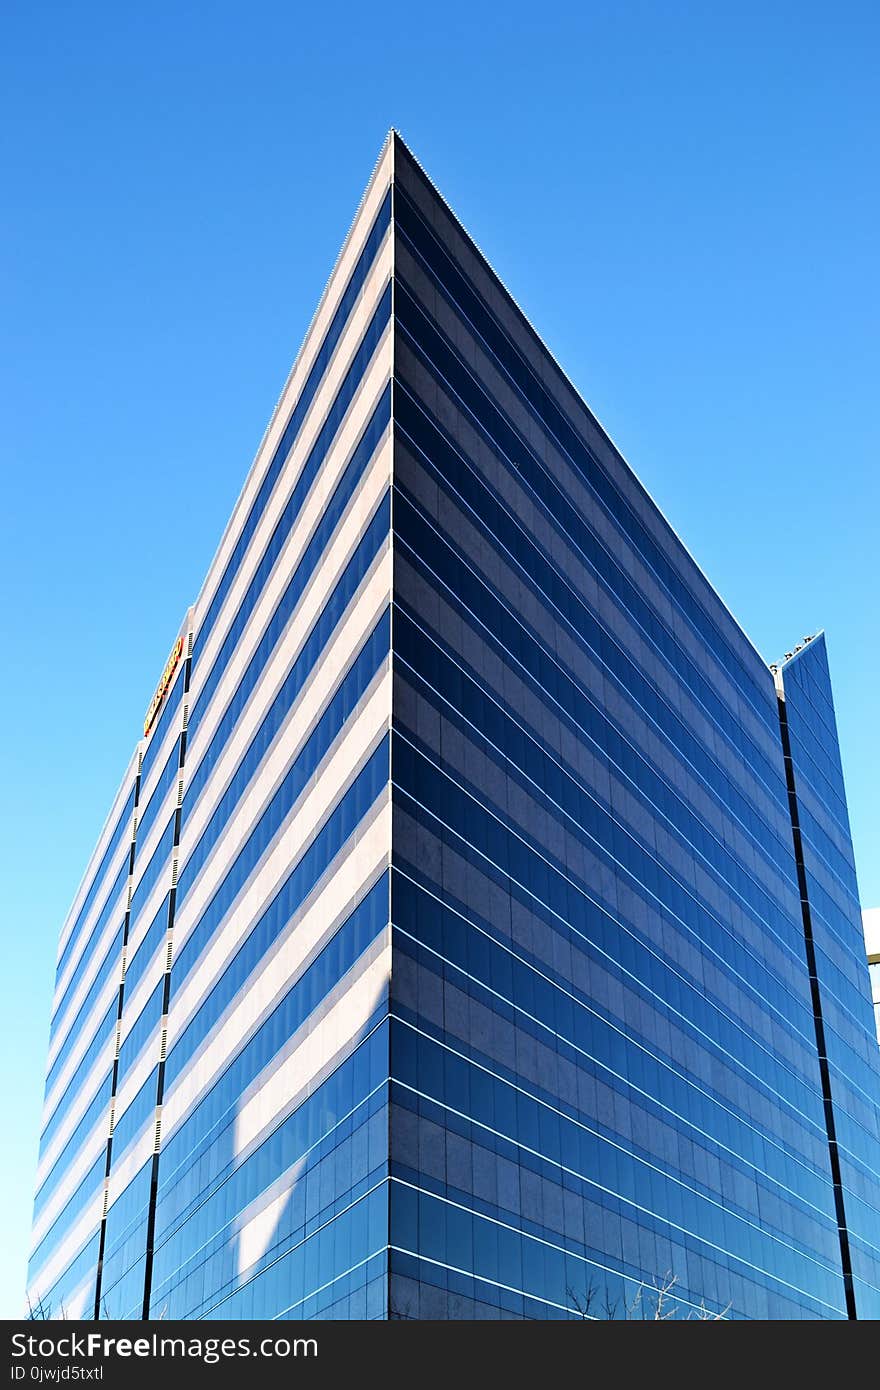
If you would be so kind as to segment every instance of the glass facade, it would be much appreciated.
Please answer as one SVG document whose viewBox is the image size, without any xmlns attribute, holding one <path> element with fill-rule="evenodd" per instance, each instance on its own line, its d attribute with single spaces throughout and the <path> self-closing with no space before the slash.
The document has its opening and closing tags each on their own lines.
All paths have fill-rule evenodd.
<svg viewBox="0 0 880 1390">
<path fill-rule="evenodd" d="M 814 991 L 814 1007 L 846 1285 L 851 1315 L 876 1319 L 880 1316 L 880 1241 L 877 1228 L 880 1209 L 880 1170 L 877 1163 L 877 1136 L 880 1123 L 878 1060 L 870 980 L 864 967 L 865 947 L 825 641 L 821 634 L 803 646 L 778 672 L 777 679 L 809 967 Z"/>
<path fill-rule="evenodd" d="M 823 640 L 798 653 L 775 680 L 397 136 L 390 136 L 206 580 L 182 627 L 183 657 L 127 773 L 60 940 L 29 1291 L 52 1315 L 141 1318 L 437 1318 L 622 1316 L 643 1289 L 672 1278 L 676 1311 L 763 1318 L 877 1316 L 879 1069 L 863 948 L 856 949 L 857 895 Z"/>
</svg>

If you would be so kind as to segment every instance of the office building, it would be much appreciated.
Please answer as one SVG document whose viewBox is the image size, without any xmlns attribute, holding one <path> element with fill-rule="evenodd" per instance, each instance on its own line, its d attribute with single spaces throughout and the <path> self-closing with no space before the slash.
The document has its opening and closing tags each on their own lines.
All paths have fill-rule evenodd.
<svg viewBox="0 0 880 1390">
<path fill-rule="evenodd" d="M 54 1316 L 182 1318 L 549 1318 L 622 1316 L 644 1289 L 671 1279 L 675 1312 L 761 1318 L 880 1316 L 880 1073 L 824 639 L 820 634 L 769 669 L 399 138 L 389 137 L 199 596 L 180 625 L 104 829 L 60 936 L 29 1280 L 30 1300 Z"/>
</svg>

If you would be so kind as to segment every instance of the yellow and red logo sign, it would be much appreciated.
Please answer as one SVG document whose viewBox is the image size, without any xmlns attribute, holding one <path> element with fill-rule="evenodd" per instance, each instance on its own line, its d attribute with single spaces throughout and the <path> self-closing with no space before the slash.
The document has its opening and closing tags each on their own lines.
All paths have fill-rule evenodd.
<svg viewBox="0 0 880 1390">
<path fill-rule="evenodd" d="M 183 637 L 179 636 L 168 659 L 158 686 L 148 708 L 144 721 L 144 737 L 148 735 L 161 707 L 164 698 L 180 659 L 183 648 Z"/>
</svg>

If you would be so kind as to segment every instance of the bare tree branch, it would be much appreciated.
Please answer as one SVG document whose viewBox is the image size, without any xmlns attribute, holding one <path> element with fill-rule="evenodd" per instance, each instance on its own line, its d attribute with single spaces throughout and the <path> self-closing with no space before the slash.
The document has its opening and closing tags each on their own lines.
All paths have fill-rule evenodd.
<svg viewBox="0 0 880 1390">
<path fill-rule="evenodd" d="M 684 1313 L 684 1305 L 687 1300 L 677 1292 L 678 1277 L 670 1270 L 661 1278 L 654 1277 L 649 1285 L 644 1281 L 639 1282 L 631 1299 L 610 1299 L 607 1288 L 600 1304 L 597 1303 L 597 1288 L 592 1283 L 581 1293 L 576 1292 L 570 1285 L 567 1290 L 568 1299 L 577 1316 L 585 1320 L 616 1320 L 621 1311 L 624 1319 L 635 1320 L 726 1320 L 731 1307 L 729 1302 L 719 1313 L 707 1308 L 704 1299 Z M 592 1310 L 601 1306 L 601 1313 Z"/>
</svg>

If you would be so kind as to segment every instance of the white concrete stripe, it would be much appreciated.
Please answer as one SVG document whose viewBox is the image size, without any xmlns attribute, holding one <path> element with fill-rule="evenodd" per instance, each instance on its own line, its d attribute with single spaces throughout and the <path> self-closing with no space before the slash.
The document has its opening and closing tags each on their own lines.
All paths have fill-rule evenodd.
<svg viewBox="0 0 880 1390">
<path fill-rule="evenodd" d="M 353 419 L 352 439 L 345 438 L 343 447 L 325 466 L 301 515 L 252 613 L 247 628 L 230 659 L 203 720 L 187 747 L 186 783 L 189 787 L 226 709 L 307 546 L 344 469 L 364 422 Z M 388 432 L 362 476 L 355 491 L 304 590 L 282 636 L 277 641 L 269 663 L 277 662 L 281 653 L 288 653 L 290 665 L 335 585 L 391 479 L 393 452 Z M 391 356 L 384 350 L 376 360 L 361 397 L 363 414 L 367 419 L 387 384 Z M 248 705 L 256 698 L 256 690 L 251 693 Z"/>
<path fill-rule="evenodd" d="M 99 865 L 109 843 L 112 831 L 126 801 L 131 794 L 134 784 L 139 758 L 139 752 L 137 748 L 131 758 L 120 783 L 96 844 L 87 864 L 72 904 L 66 916 L 60 932 L 57 959 L 61 958 L 74 924 L 90 887 L 92 875 Z"/>
<path fill-rule="evenodd" d="M 177 778 L 162 801 L 161 806 L 151 826 L 143 843 L 137 843 L 135 853 L 134 872 L 132 876 L 132 898 L 136 892 L 145 872 L 150 866 L 154 853 L 172 818 L 177 804 L 178 778 Z"/>
<path fill-rule="evenodd" d="M 41 1296 L 45 1297 L 65 1271 L 99 1229 L 103 1211 L 104 1191 L 102 1187 L 84 1210 L 69 1234 L 45 1264 L 38 1269 L 29 1284 L 29 1294 L 32 1303 L 36 1304 Z"/>
<path fill-rule="evenodd" d="M 137 1057 L 129 1068 L 116 1097 L 114 1128 L 118 1125 L 126 1110 L 135 1098 L 152 1071 L 159 1063 L 160 1042 L 162 1025 L 160 1020 L 151 1032 Z"/>
<path fill-rule="evenodd" d="M 52 1043 L 47 1061 L 46 1071 L 47 1077 L 88 992 L 91 988 L 114 938 L 120 935 L 125 912 L 118 915 L 111 914 L 102 935 L 94 946 L 87 969 L 65 1009 L 63 1021 L 53 1030 Z M 113 975 L 117 989 L 121 979 L 122 949 L 120 944 L 118 955 L 119 972 Z M 92 1005 L 90 1012 L 92 1022 L 103 1015 L 97 1002 Z M 86 1027 L 90 1019 L 85 1019 Z"/>
<path fill-rule="evenodd" d="M 273 455 L 315 360 L 390 183 L 393 157 L 390 143 L 377 167 L 320 302 L 256 454 L 254 461 L 209 569 L 193 611 L 193 629 L 198 631 Z"/>
<path fill-rule="evenodd" d="M 240 652 L 250 656 L 267 619 L 289 581 L 366 425 L 391 375 L 392 334 L 389 326 L 378 346 L 300 511 L 233 655 L 242 670 Z M 295 449 L 295 457 L 280 481 L 227 597 L 223 613 L 193 668 L 190 695 L 190 710 L 198 709 L 200 722 L 187 749 L 187 760 L 205 746 L 205 730 L 214 728 L 230 692 L 228 669 L 211 696 L 207 710 L 199 706 L 202 688 L 213 667 L 215 657 L 264 553 L 280 514 L 293 491 L 307 457 Z"/>
<path fill-rule="evenodd" d="M 130 853 L 131 833 L 124 839 L 102 879 L 102 886 L 89 912 L 80 942 L 66 966 L 53 998 L 53 1014 L 61 1014 L 62 1005 L 65 1017 L 70 1006 L 64 999 L 72 980 L 91 943 L 92 934 L 105 905 L 105 895 L 116 879 Z M 52 1043 L 58 1046 L 62 1040 L 57 1028 L 53 1026 L 52 1035 Z M 110 916 L 115 919 L 116 913 L 114 909 Z M 81 989 L 78 982 L 76 989 Z"/>
<path fill-rule="evenodd" d="M 32 1227 L 30 1250 L 34 1250 L 51 1227 L 70 1196 L 74 1194 L 80 1183 L 105 1149 L 109 1135 L 109 1106 L 108 1112 L 97 1122 L 85 1140 L 46 1204 Z"/>
<path fill-rule="evenodd" d="M 148 774 L 140 783 L 138 800 L 138 820 L 148 807 L 156 784 L 164 768 L 182 728 L 183 710 L 185 699 L 181 691 L 181 701 L 176 715 L 166 729 L 162 737 L 161 744 L 155 754 L 151 754 L 152 761 Z M 188 648 L 189 632 L 185 629 L 180 632 L 184 643 L 180 660 L 150 734 L 141 740 L 144 756 L 159 727 L 164 711 L 176 697 L 178 684 L 183 681 Z"/>
<path fill-rule="evenodd" d="M 89 964 L 70 1001 L 64 1003 L 63 1018 L 53 1027 L 47 1066 L 49 1070 L 77 1011 L 89 988 L 112 933 L 122 924 L 114 911 Z M 64 976 L 59 980 L 53 1001 L 53 1014 L 64 999 L 64 995 L 89 943 L 94 926 L 103 908 L 103 900 L 99 892 L 95 907 L 91 909 L 80 945 L 65 968 Z M 106 847 L 117 816 L 133 787 L 141 750 L 147 747 L 149 741 L 142 739 L 132 759 L 110 815 L 99 845 L 91 860 L 95 862 Z M 173 744 L 180 732 L 183 710 L 181 706 L 180 718 L 173 721 L 163 740 L 163 746 L 146 782 L 139 790 L 139 808 L 136 815 L 141 816 Z M 112 883 L 130 852 L 131 833 L 117 852 L 104 878 L 108 884 Z M 166 696 L 166 702 L 171 698 L 178 680 L 182 680 L 186 654 L 188 650 L 189 630 L 186 622 L 181 630 L 184 641 L 183 653 Z M 139 868 L 136 855 L 135 872 L 135 886 Z M 140 870 L 146 862 L 142 852 L 140 859 Z M 176 794 L 176 790 L 168 795 L 169 802 Z M 157 818 L 160 824 L 165 824 L 161 814 Z"/>
<path fill-rule="evenodd" d="M 105 1015 L 94 1012 L 90 1017 L 91 1027 L 87 1026 L 81 1030 L 52 1087 L 45 1099 L 42 1113 L 41 1132 L 45 1127 L 66 1092 L 76 1071 L 92 1042 L 95 1027 Z M 111 915 L 111 919 L 121 924 L 127 902 L 128 886 L 127 882 Z M 106 1013 L 110 1006 L 108 1002 L 103 1012 Z"/>
<path fill-rule="evenodd" d="M 73 1043 L 69 1057 L 82 1056 L 85 1049 L 82 1044 L 90 1042 L 95 1026 L 105 1015 L 109 1009 L 113 999 L 117 996 L 122 979 L 122 950 L 120 946 L 116 968 L 111 974 L 102 988 L 79 1029 L 78 1040 Z M 53 1087 L 51 1094 L 54 1099 L 60 1080 L 69 1074 L 69 1059 L 65 1063 Z M 116 926 L 117 933 L 122 923 L 121 917 Z M 64 1084 L 63 1089 L 68 1089 Z"/>
<path fill-rule="evenodd" d="M 141 905 L 136 907 L 135 914 L 130 918 L 129 931 L 134 931 L 138 942 L 153 923 L 165 897 L 171 888 L 175 854 L 173 850 L 165 861 L 164 866 L 160 871 L 150 892 Z M 125 1008 L 123 1014 L 123 1027 L 126 1027 Z"/>
<path fill-rule="evenodd" d="M 284 744 L 290 765 L 296 759 L 335 691 L 378 620 L 391 601 L 391 551 L 389 545 L 377 558 L 340 620 L 334 634 L 300 692 L 260 764 L 252 773 L 251 782 L 262 775 L 266 760 L 278 744 Z M 181 837 L 181 874 L 251 742 L 277 692 L 298 657 L 301 646 L 285 641 L 278 643 L 273 658 L 212 773 L 193 811 L 188 813 Z M 199 875 L 204 872 L 217 852 L 222 852 L 228 835 L 224 829 Z M 304 623 L 296 625 L 304 637 L 308 630 Z"/>
<path fill-rule="evenodd" d="M 124 1042 L 157 985 L 164 975 L 167 958 L 167 931 L 162 945 L 154 954 L 144 974 L 130 994 L 126 991 L 123 1001 L 123 1015 L 120 1042 Z"/>
<path fill-rule="evenodd" d="M 155 1128 L 156 1114 L 153 1110 L 137 1139 L 131 1144 L 119 1164 L 111 1164 L 111 1169 L 108 1188 L 108 1210 L 140 1172 L 144 1165 L 153 1155 L 155 1144 Z"/>
<path fill-rule="evenodd" d="M 391 943 L 389 930 L 385 949 L 352 982 L 350 986 L 327 1013 L 312 1027 L 306 1022 L 302 1040 L 280 1065 L 274 1067 L 238 1112 L 235 1123 L 234 1152 L 239 1156 L 270 1126 L 280 1111 L 290 1104 L 291 1097 L 309 1087 L 319 1075 L 325 1075 L 328 1063 L 340 1056 L 355 1038 L 387 995 L 391 972 Z"/>
<path fill-rule="evenodd" d="M 269 1012 L 306 965 L 330 926 L 343 920 L 390 862 L 391 808 L 388 794 L 359 836 L 348 843 L 323 880 L 274 951 L 262 959 L 224 1017 L 219 1020 L 165 1096 L 163 1121 L 165 1141 L 175 1131 L 224 1069 L 265 1012 Z M 236 917 L 230 924 L 230 931 L 213 941 L 199 970 L 192 974 L 179 996 L 173 999 L 169 1024 L 169 1053 L 173 1038 L 180 1037 L 222 970 L 234 954 L 250 925 L 250 920 Z"/>
<path fill-rule="evenodd" d="M 110 837 L 116 819 L 132 790 L 142 754 L 149 744 L 149 739 L 140 739 L 132 757 L 97 846 L 91 857 L 75 907 L 68 915 L 70 920 L 61 931 L 63 943 L 86 892 L 88 877 L 93 864 L 99 863 Z M 146 781 L 139 789 L 139 815 L 141 815 L 180 728 L 180 721 L 176 719 L 163 738 L 163 745 Z M 184 641 L 183 655 L 170 684 L 163 707 L 172 696 L 178 681 L 182 679 L 186 654 L 188 650 L 189 629 L 186 621 L 180 631 Z M 73 956 L 56 988 L 53 1013 L 62 997 L 68 981 L 76 967 Z M 110 883 L 121 866 L 123 854 L 114 857 L 114 871 L 112 877 L 108 876 Z M 77 948 L 76 958 L 81 956 L 83 948 Z M 126 843 L 126 854 L 130 846 L 130 835 Z M 59 948 L 59 958 L 63 948 L 63 944 Z M 90 935 L 91 926 L 84 935 Z"/>
<path fill-rule="evenodd" d="M 77 1098 L 71 1105 L 45 1152 L 39 1160 L 36 1183 L 39 1189 L 80 1120 L 98 1087 L 98 1083 L 106 1077 L 112 1067 L 116 1051 L 116 1036 L 113 1032 L 78 1090 Z"/>
<path fill-rule="evenodd" d="M 152 919 L 147 919 L 145 914 L 139 914 L 137 923 L 134 931 L 130 927 L 126 955 L 126 974 L 128 973 L 155 918 L 155 913 Z M 166 924 L 166 937 L 167 935 L 167 922 Z M 143 966 L 143 961 L 138 964 Z"/>
<path fill-rule="evenodd" d="M 290 813 L 265 856 L 241 889 L 216 930 L 221 930 L 230 916 L 253 918 L 278 881 L 277 866 L 286 861 L 288 867 L 297 862 L 390 723 L 390 673 L 386 661 L 385 675 L 354 719 L 349 720 L 337 742 Z M 215 856 L 184 901 L 175 925 L 175 958 L 179 958 L 180 951 L 202 915 L 230 862 L 228 856 Z M 244 797 L 225 832 L 233 845 L 243 844 L 263 809 L 270 788 L 274 788 L 276 760 L 271 754 L 261 773 Z M 285 752 L 283 746 L 277 750 L 279 761 Z"/>
<path fill-rule="evenodd" d="M 338 348 L 338 354 L 318 391 L 292 451 L 285 464 L 248 545 L 246 552 L 225 598 L 220 614 L 199 654 L 191 674 L 190 708 L 197 708 L 203 682 L 210 671 L 217 653 L 286 503 L 299 479 L 343 380 L 359 348 L 362 337 L 388 284 L 391 266 L 392 245 L 388 241 L 369 277 L 365 293 L 354 311 Z M 331 453 L 338 445 L 339 431 L 357 407 L 360 391 L 356 392 L 330 446 Z M 382 340 L 373 354 L 372 362 L 392 336 L 389 322 Z M 389 365 L 385 372 L 386 378 L 390 371 L 390 347 L 388 347 Z"/>
<path fill-rule="evenodd" d="M 73 1294 L 62 1300 L 62 1305 L 59 1309 L 57 1317 L 64 1320 L 73 1321 L 93 1318 L 95 1291 L 95 1272 L 91 1271 L 87 1274 L 82 1282 Z"/>
</svg>

